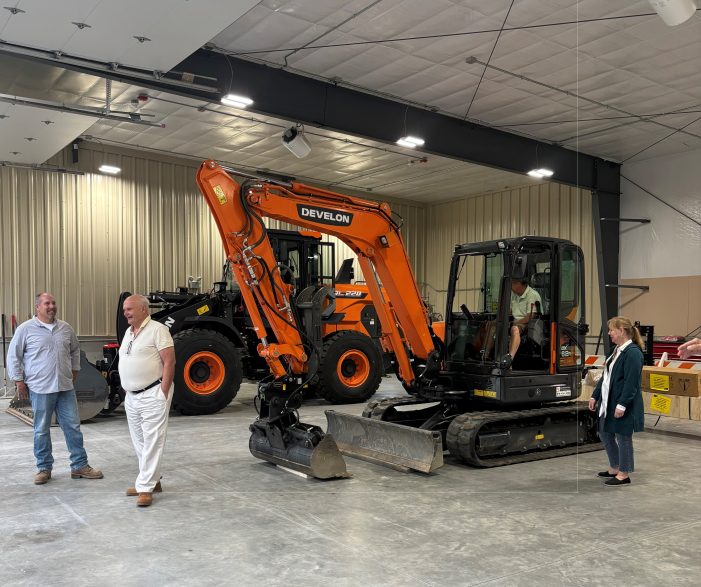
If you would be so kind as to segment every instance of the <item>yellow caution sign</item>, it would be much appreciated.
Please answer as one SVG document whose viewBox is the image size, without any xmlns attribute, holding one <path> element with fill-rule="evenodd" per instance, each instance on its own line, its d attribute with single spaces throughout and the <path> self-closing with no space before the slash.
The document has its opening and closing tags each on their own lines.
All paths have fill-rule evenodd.
<svg viewBox="0 0 701 587">
<path fill-rule="evenodd" d="M 209 311 L 209 309 L 208 305 L 206 305 L 199 307 L 197 310 L 198 315 L 201 315 Z"/>
<path fill-rule="evenodd" d="M 672 398 L 663 395 L 657 394 L 652 394 L 651 402 L 650 406 L 651 410 L 658 412 L 665 415 L 669 415 L 671 410 L 672 402 Z"/>
<path fill-rule="evenodd" d="M 663 391 L 667 392 L 670 388 L 670 379 L 669 375 L 658 374 L 656 373 L 650 373 L 650 389 L 659 391 Z"/>
<path fill-rule="evenodd" d="M 496 391 L 475 389 L 473 392 L 473 395 L 479 397 L 495 398 L 498 396 L 497 395 Z"/>
<path fill-rule="evenodd" d="M 219 185 L 215 185 L 217 186 L 214 186 L 213 190 L 218 200 L 221 205 L 225 205 L 227 203 L 227 199 L 225 194 L 221 186 Z"/>
</svg>

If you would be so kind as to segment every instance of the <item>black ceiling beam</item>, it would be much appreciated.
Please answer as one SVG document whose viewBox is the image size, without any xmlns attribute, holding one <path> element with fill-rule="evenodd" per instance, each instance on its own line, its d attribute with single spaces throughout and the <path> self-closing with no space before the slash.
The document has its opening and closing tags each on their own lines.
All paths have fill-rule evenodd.
<svg viewBox="0 0 701 587">
<path fill-rule="evenodd" d="M 552 180 L 574 186 L 609 193 L 619 193 L 619 164 L 544 142 L 484 126 L 379 96 L 344 87 L 334 83 L 288 72 L 282 69 L 227 56 L 201 48 L 173 69 L 179 74 L 165 73 L 156 77 L 124 67 L 106 68 L 105 64 L 84 60 L 55 58 L 49 52 L 20 55 L 6 50 L 0 44 L 0 53 L 33 59 L 50 65 L 79 71 L 160 91 L 215 102 L 225 93 L 242 94 L 254 100 L 251 111 L 391 144 L 406 134 L 421 136 L 426 145 L 417 151 L 524 174 L 535 167 L 546 167 L 555 171 Z M 200 89 L 204 85 L 214 86 L 214 92 Z M 191 79 L 201 87 L 187 85 Z"/>
<path fill-rule="evenodd" d="M 334 83 L 292 73 L 279 68 L 254 63 L 206 50 L 199 50 L 174 69 L 215 78 L 222 93 L 242 94 L 254 100 L 252 111 L 391 144 L 404 135 L 414 135 L 425 139 L 425 146 L 417 151 L 456 159 L 518 173 L 525 173 L 537 167 L 545 167 L 554 170 L 553 180 L 587 189 L 597 189 L 607 192 L 618 191 L 620 165 L 544 142 L 498 130 L 379 96 L 344 87 Z"/>
</svg>

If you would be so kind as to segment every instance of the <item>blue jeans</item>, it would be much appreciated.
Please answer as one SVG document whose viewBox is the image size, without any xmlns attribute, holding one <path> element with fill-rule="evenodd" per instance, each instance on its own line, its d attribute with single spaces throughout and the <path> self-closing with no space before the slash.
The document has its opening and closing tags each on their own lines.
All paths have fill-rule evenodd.
<svg viewBox="0 0 701 587">
<path fill-rule="evenodd" d="M 41 394 L 30 392 L 30 398 L 34 415 L 34 453 L 38 470 L 51 471 L 53 466 L 52 445 L 50 431 L 52 416 L 55 411 L 58 423 L 64 435 L 70 456 L 70 465 L 72 470 L 77 470 L 85 467 L 88 463 L 87 455 L 83 445 L 83 436 L 81 431 L 77 400 L 74 389 L 53 393 Z"/>
<path fill-rule="evenodd" d="M 599 434 L 608 456 L 610 467 L 618 470 L 623 473 L 629 473 L 634 471 L 634 458 L 633 451 L 632 434 L 628 435 L 605 432 L 604 427 L 605 417 L 599 417 Z"/>
</svg>

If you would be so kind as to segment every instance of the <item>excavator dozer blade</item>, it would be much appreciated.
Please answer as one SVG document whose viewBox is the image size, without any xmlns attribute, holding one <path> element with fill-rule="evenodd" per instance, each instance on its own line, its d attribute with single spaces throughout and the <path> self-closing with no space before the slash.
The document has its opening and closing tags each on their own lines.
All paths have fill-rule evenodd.
<svg viewBox="0 0 701 587">
<path fill-rule="evenodd" d="M 249 448 L 252 455 L 258 458 L 318 479 L 347 478 L 351 476 L 347 471 L 345 462 L 332 436 L 326 434 L 314 446 L 310 439 L 298 438 L 287 438 L 284 446 L 275 441 L 275 435 L 271 436 L 261 428 L 254 427 L 251 428 L 252 434 L 249 440 Z"/>
<path fill-rule="evenodd" d="M 413 470 L 429 474 L 443 465 L 443 455 L 442 438 L 440 432 L 421 429 L 379 420 L 326 410 L 325 412 L 328 423 L 328 433 L 333 436 L 342 454 L 404 471 Z"/>
</svg>

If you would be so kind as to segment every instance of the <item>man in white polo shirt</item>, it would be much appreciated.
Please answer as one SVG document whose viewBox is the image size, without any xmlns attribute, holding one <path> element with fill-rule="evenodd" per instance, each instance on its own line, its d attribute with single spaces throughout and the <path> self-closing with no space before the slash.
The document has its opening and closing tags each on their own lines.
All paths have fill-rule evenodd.
<svg viewBox="0 0 701 587">
<path fill-rule="evenodd" d="M 137 505 L 142 507 L 151 506 L 153 493 L 161 491 L 160 476 L 160 465 L 166 438 L 169 411 L 173 393 L 173 381 L 175 361 L 174 345 L 168 327 L 150 319 L 148 299 L 140 295 L 132 295 L 123 302 L 123 311 L 129 325 L 119 349 L 119 371 L 122 388 L 126 391 L 125 406 L 130 433 L 139 463 L 139 472 L 134 487 L 127 488 L 127 496 L 137 496 Z"/>
</svg>

